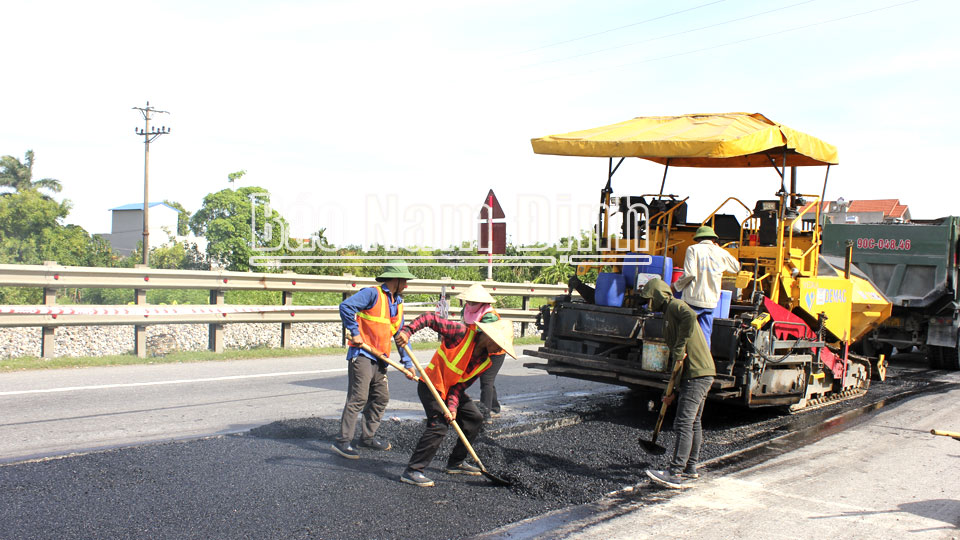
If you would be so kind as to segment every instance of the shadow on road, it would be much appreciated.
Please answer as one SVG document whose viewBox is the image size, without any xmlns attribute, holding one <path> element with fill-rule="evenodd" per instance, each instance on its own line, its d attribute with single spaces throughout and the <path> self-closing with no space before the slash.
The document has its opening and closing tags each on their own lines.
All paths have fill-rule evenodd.
<svg viewBox="0 0 960 540">
<path fill-rule="evenodd" d="M 897 509 L 880 511 L 844 512 L 838 514 L 815 517 L 811 519 L 826 519 L 887 514 L 902 513 L 907 513 L 928 519 L 944 522 L 954 528 L 960 528 L 960 501 L 949 499 L 933 499 L 899 504 Z M 945 529 L 945 527 L 931 529 L 924 529 L 924 531 Z M 915 530 L 910 532 L 923 532 Z"/>
</svg>

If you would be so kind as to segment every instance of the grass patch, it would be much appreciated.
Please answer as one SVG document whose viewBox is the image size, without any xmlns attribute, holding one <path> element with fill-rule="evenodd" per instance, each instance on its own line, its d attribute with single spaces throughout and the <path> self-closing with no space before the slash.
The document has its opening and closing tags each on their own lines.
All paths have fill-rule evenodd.
<svg viewBox="0 0 960 540">
<path fill-rule="evenodd" d="M 49 359 L 33 357 L 22 357 L 0 360 L 0 373 L 28 370 L 77 368 L 111 366 L 182 363 L 287 357 L 294 357 L 345 354 L 345 347 L 320 347 L 284 349 L 263 347 L 250 349 L 227 349 L 222 354 L 209 351 L 187 351 L 177 352 L 162 356 L 151 356 L 140 358 L 133 354 L 92 357 L 61 357 Z M 419 342 L 410 344 L 413 350 L 434 350 L 439 346 L 438 342 Z M 515 345 L 527 345 L 543 342 L 539 337 L 524 337 L 514 340 Z M 419 358 L 423 364 L 427 358 Z"/>
</svg>

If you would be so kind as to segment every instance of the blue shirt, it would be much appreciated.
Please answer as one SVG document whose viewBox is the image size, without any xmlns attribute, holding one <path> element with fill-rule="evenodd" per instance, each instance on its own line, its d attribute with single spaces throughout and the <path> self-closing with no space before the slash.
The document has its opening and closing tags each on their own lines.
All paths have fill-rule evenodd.
<svg viewBox="0 0 960 540">
<path fill-rule="evenodd" d="M 359 331 L 359 326 L 356 320 L 356 313 L 373 308 L 379 296 L 375 287 L 368 287 L 362 289 L 342 302 L 339 306 L 339 310 L 343 325 L 352 335 L 357 335 Z M 398 295 L 394 297 L 387 288 L 386 283 L 381 286 L 389 302 L 390 316 L 395 317 L 397 313 L 399 304 L 403 302 L 402 296 Z M 375 360 L 374 356 L 358 347 L 348 347 L 347 360 L 351 360 L 359 354 Z M 401 358 L 401 363 L 405 368 L 412 369 L 413 363 L 402 349 L 399 351 Z M 403 327 L 403 318 L 401 318 L 400 327 Z"/>
</svg>

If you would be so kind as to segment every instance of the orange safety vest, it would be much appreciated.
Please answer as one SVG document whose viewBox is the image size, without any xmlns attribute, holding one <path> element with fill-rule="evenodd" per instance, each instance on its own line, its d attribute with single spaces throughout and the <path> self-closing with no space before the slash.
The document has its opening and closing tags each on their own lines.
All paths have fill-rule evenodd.
<svg viewBox="0 0 960 540">
<path fill-rule="evenodd" d="M 468 325 L 469 330 L 463 340 L 453 347 L 447 348 L 442 341 L 440 345 L 426 369 L 427 375 L 445 401 L 450 388 L 459 382 L 466 382 L 486 370 L 491 364 L 489 357 L 471 372 L 467 373 L 465 371 L 472 356 L 475 344 L 476 325 Z"/>
<path fill-rule="evenodd" d="M 359 328 L 359 332 L 364 342 L 373 349 L 389 357 L 391 348 L 390 341 L 400 327 L 403 317 L 403 303 L 398 303 L 396 316 L 391 317 L 389 301 L 386 294 L 381 287 L 376 287 L 378 295 L 376 301 L 372 307 L 356 314 L 356 318 Z M 356 347 L 353 343 L 349 345 Z"/>
</svg>

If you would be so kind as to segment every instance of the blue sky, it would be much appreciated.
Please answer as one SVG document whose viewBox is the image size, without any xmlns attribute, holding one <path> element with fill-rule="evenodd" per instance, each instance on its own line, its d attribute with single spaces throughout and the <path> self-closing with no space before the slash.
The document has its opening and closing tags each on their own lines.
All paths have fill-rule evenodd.
<svg viewBox="0 0 960 540">
<path fill-rule="evenodd" d="M 781 0 L 701 0 L 610 2 L 56 2 L 6 2 L 0 45 L 9 55 L 1 103 L 0 155 L 36 152 L 35 176 L 60 178 L 74 209 L 69 219 L 93 233 L 109 232 L 109 208 L 143 200 L 143 144 L 133 132 L 143 121 L 132 107 L 150 104 L 169 112 L 154 123 L 173 128 L 151 146 L 151 200 L 173 199 L 195 212 L 205 194 L 228 187 L 227 174 L 244 168 L 248 173 L 237 185 L 262 185 L 273 193 L 272 205 L 293 221 L 293 234 L 301 237 L 322 226 L 337 244 L 377 241 L 444 246 L 473 239 L 473 218 L 488 189 L 494 189 L 507 214 L 510 236 L 517 242 L 548 241 L 589 226 L 607 168 L 606 160 L 533 155 L 530 138 L 614 123 L 638 116 L 737 111 L 755 112 L 839 146 L 841 164 L 831 170 L 827 198 L 900 198 L 918 218 L 960 213 L 956 168 L 950 159 L 960 147 L 956 101 L 960 60 L 956 23 L 960 18 L 960 3 L 949 0 Z M 666 191 L 691 197 L 689 219 L 701 219 L 731 194 L 747 202 L 771 197 L 780 184 L 771 171 L 713 171 L 671 169 Z M 657 191 L 663 168 L 634 159 L 624 165 L 613 182 L 618 195 Z M 801 191 L 820 193 L 823 171 L 802 169 Z"/>
</svg>

